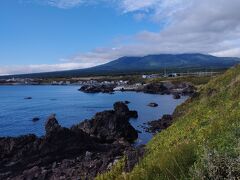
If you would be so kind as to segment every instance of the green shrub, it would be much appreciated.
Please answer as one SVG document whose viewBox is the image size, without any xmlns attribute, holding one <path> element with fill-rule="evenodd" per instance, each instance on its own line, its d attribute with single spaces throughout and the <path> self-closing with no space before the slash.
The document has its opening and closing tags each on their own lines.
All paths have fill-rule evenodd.
<svg viewBox="0 0 240 180">
<path fill-rule="evenodd" d="M 240 156 L 232 157 L 225 154 L 226 155 L 220 155 L 218 152 L 214 151 L 206 150 L 204 154 L 202 156 L 199 162 L 195 164 L 195 165 L 191 170 L 191 178 L 197 180 L 205 179 L 220 180 L 226 179 L 227 180 L 235 180 L 240 178 Z"/>
</svg>

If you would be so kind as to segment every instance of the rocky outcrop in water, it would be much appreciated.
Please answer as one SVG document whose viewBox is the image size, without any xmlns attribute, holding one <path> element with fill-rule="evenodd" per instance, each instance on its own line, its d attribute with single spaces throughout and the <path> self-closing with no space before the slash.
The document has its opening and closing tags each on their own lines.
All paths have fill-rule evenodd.
<svg viewBox="0 0 240 180">
<path fill-rule="evenodd" d="M 110 165 L 123 156 L 124 152 L 136 150 L 129 144 L 132 142 L 138 137 L 136 130 L 132 127 L 128 121 L 131 116 L 132 118 L 132 113 L 124 103 L 120 102 L 114 104 L 114 110 L 97 113 L 93 119 L 84 122 L 70 128 L 66 128 L 61 126 L 54 115 L 50 116 L 45 125 L 46 134 L 42 137 L 37 137 L 34 135 L 28 135 L 17 137 L 6 137 L 0 138 L 0 179 L 15 179 L 19 180 L 30 179 L 92 179 L 99 173 L 106 171 Z"/>
<path fill-rule="evenodd" d="M 84 85 L 78 90 L 86 93 L 111 93 L 115 91 L 113 89 L 116 87 L 113 85 Z"/>
<path fill-rule="evenodd" d="M 31 97 L 26 97 L 23 99 L 27 100 L 31 100 L 33 98 Z"/>
<path fill-rule="evenodd" d="M 151 107 L 158 107 L 158 105 L 159 104 L 155 103 L 151 102 L 153 103 L 149 103 L 148 106 Z"/>
<path fill-rule="evenodd" d="M 36 122 L 40 120 L 40 118 L 39 117 L 35 117 L 31 120 L 34 122 Z"/>
<path fill-rule="evenodd" d="M 73 127 L 72 129 L 80 129 L 84 131 L 86 133 L 97 138 L 103 142 L 113 142 L 121 138 L 123 138 L 128 141 L 132 142 L 138 138 L 138 134 L 136 130 L 133 128 L 129 122 L 130 117 L 131 118 L 136 118 L 137 116 L 137 112 L 135 111 L 130 111 L 125 103 L 121 102 L 118 102 L 114 104 L 114 110 L 100 112 L 95 115 L 91 120 L 86 120 L 83 122 Z"/>
<path fill-rule="evenodd" d="M 125 104 L 130 104 L 130 101 L 126 101 L 128 100 L 124 101 Z"/>
</svg>

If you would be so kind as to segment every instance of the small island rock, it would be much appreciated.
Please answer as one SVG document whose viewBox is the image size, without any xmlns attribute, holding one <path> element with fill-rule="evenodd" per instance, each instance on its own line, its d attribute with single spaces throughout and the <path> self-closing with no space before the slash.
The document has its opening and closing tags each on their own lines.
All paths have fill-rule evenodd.
<svg viewBox="0 0 240 180">
<path fill-rule="evenodd" d="M 158 104 L 156 103 L 149 103 L 148 106 L 151 107 L 158 107 Z"/>
<path fill-rule="evenodd" d="M 27 100 L 31 100 L 33 98 L 31 97 L 26 97 L 23 99 Z"/>
<path fill-rule="evenodd" d="M 40 118 L 36 117 L 35 117 L 31 120 L 34 122 L 36 122 L 40 120 Z"/>
</svg>

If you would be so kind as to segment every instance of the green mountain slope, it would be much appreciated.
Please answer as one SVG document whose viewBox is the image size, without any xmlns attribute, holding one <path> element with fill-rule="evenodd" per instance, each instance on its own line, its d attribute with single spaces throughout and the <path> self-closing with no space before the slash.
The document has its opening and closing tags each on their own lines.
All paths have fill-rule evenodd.
<svg viewBox="0 0 240 180">
<path fill-rule="evenodd" d="M 98 71 L 103 71 L 101 70 L 110 71 L 125 71 L 129 70 L 134 71 L 152 71 L 166 68 L 173 69 L 183 69 L 190 68 L 194 69 L 209 68 L 207 69 L 225 68 L 230 67 L 238 63 L 239 58 L 217 57 L 209 55 L 199 54 L 160 54 L 158 55 L 150 55 L 142 57 L 123 57 L 116 60 L 110 62 L 106 64 L 91 68 L 90 69 Z"/>
<path fill-rule="evenodd" d="M 132 73 L 147 72 L 163 72 L 165 68 L 169 71 L 180 72 L 192 71 L 211 70 L 219 70 L 228 68 L 240 63 L 240 58 L 222 57 L 218 57 L 214 56 L 195 53 L 196 54 L 165 54 L 151 55 L 140 57 L 122 57 L 105 64 L 89 68 L 84 69 L 80 69 L 65 71 L 51 72 L 30 74 L 20 75 L 14 77 L 65 77 L 82 76 L 95 75 L 118 74 Z M 7 76 L 9 78 L 13 76 Z"/>
<path fill-rule="evenodd" d="M 236 179 L 240 178 L 240 65 L 229 70 L 223 75 L 219 76 L 200 88 L 198 96 L 189 100 L 184 104 L 178 107 L 174 114 L 175 118 L 175 123 L 169 128 L 156 135 L 147 145 L 147 153 L 141 162 L 129 173 L 122 173 L 123 165 L 123 161 L 119 163 L 109 172 L 96 178 L 99 179 L 117 179 L 150 180 L 154 179 L 158 180 L 173 179 Z"/>
</svg>

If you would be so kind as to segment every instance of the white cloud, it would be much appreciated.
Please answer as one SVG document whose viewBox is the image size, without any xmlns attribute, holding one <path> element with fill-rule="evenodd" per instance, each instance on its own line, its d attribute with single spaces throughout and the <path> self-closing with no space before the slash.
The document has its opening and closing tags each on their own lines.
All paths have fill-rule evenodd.
<svg viewBox="0 0 240 180">
<path fill-rule="evenodd" d="M 240 48 L 232 48 L 234 49 L 229 49 L 213 53 L 213 55 L 217 56 L 228 57 L 232 57 L 230 56 L 235 57 L 240 57 Z"/>
<path fill-rule="evenodd" d="M 40 72 L 44 72 L 59 71 L 66 70 L 86 68 L 86 67 L 93 66 L 94 64 L 90 62 L 91 63 L 70 63 L 52 64 L 42 64 L 24 65 L 5 66 L 0 66 L 0 77 L 1 75 L 16 74 L 31 73 Z"/>
<path fill-rule="evenodd" d="M 173 20 L 172 17 L 176 15 L 176 14 L 190 6 L 193 1 L 196 1 L 194 0 L 120 0 L 119 3 L 120 8 L 121 8 L 124 13 L 134 13 L 134 18 L 137 16 L 144 14 L 145 16 L 147 13 L 149 18 L 150 16 L 150 20 L 157 22 L 164 21 L 169 23 Z"/>
<path fill-rule="evenodd" d="M 200 0 L 202 1 L 194 0 L 175 0 L 171 1 L 167 0 L 146 0 L 142 1 L 130 0 L 123 0 L 121 7 L 125 7 L 125 12 L 130 11 L 146 10 L 152 9 L 154 4 L 155 9 L 153 13 L 154 18 L 161 20 L 164 14 L 156 12 L 164 12 L 169 9 L 173 9 L 166 16 L 165 18 L 170 18 L 171 23 L 161 31 L 157 33 L 149 32 L 147 31 L 141 32 L 133 36 L 133 41 L 129 44 L 122 44 L 113 50 L 111 47 L 107 48 L 100 48 L 102 51 L 96 50 L 89 53 L 80 55 L 70 60 L 76 61 L 78 59 L 85 60 L 98 59 L 102 62 L 108 61 L 123 56 L 134 56 L 161 53 L 189 53 L 193 52 L 208 53 L 217 55 L 240 56 L 237 51 L 240 46 L 240 25 L 239 21 L 240 17 L 240 0 Z M 160 6 L 155 6 L 158 2 Z"/>
</svg>

